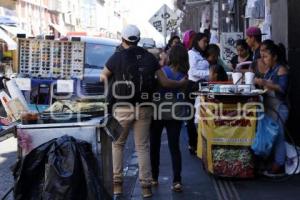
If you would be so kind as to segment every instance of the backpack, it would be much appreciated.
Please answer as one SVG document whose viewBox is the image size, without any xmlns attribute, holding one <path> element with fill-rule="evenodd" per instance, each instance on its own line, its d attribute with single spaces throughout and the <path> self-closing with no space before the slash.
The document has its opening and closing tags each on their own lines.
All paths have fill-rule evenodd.
<svg viewBox="0 0 300 200">
<path fill-rule="evenodd" d="M 132 48 L 122 50 L 120 53 L 121 60 L 119 70 L 116 71 L 114 75 L 115 75 L 114 97 L 116 100 L 116 102 L 123 102 L 134 103 L 151 102 L 152 100 L 152 95 L 155 91 L 157 87 L 157 82 L 155 78 L 155 72 L 157 69 L 157 63 L 153 55 L 148 52 L 144 49 L 140 47 L 130 47 Z"/>
</svg>

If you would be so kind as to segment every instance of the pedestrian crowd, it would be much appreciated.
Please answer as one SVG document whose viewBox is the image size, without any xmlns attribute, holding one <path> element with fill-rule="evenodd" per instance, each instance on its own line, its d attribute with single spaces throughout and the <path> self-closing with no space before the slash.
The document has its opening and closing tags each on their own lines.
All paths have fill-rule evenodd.
<svg viewBox="0 0 300 200">
<path fill-rule="evenodd" d="M 286 97 L 288 88 L 288 68 L 283 45 L 277 44 L 271 40 L 262 41 L 262 33 L 258 27 L 249 27 L 246 32 L 246 40 L 242 39 L 236 42 L 237 55 L 233 57 L 227 67 L 221 59 L 219 46 L 215 44 L 209 44 L 210 36 L 207 32 L 203 33 L 187 30 L 182 37 L 176 36 L 171 37 L 165 49 L 160 52 L 159 56 L 154 56 L 146 50 L 137 45 L 140 38 L 140 30 L 134 25 L 127 25 L 122 32 L 122 44 L 107 62 L 100 77 L 102 81 L 107 80 L 109 84 L 108 102 L 112 105 L 111 112 L 123 127 L 123 131 L 117 141 L 113 143 L 113 172 L 114 194 L 119 195 L 123 193 L 123 154 L 125 145 L 129 132 L 133 129 L 136 152 L 138 156 L 139 174 L 139 179 L 142 190 L 142 196 L 146 198 L 152 196 L 152 187 L 159 186 L 160 151 L 162 131 L 165 127 L 172 164 L 173 174 L 173 183 L 170 188 L 175 192 L 183 192 L 183 187 L 181 174 L 182 168 L 182 163 L 180 145 L 180 135 L 183 124 L 186 126 L 189 140 L 187 147 L 192 155 L 196 155 L 198 133 L 195 122 L 195 98 L 190 94 L 198 89 L 199 83 L 204 82 L 228 81 L 228 70 L 244 72 L 250 71 L 255 73 L 255 83 L 258 88 L 268 89 L 264 99 L 266 113 L 272 117 L 280 126 L 280 133 L 275 142 L 273 160 L 270 169 L 266 169 L 266 175 L 278 175 L 284 172 L 285 155 L 284 136 L 284 124 L 288 115 L 288 110 Z M 249 61 L 248 65 L 238 66 L 242 63 Z M 184 102 L 186 102 L 193 106 L 187 106 Z"/>
</svg>

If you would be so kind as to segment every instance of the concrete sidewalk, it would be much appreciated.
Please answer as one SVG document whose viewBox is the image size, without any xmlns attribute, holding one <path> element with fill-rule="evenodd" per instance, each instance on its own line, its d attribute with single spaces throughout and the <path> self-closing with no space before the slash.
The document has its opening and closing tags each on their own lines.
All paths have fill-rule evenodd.
<svg viewBox="0 0 300 200">
<path fill-rule="evenodd" d="M 153 187 L 153 197 L 148 199 L 159 200 L 217 200 L 217 194 L 214 188 L 214 182 L 212 178 L 202 169 L 202 164 L 200 160 L 195 156 L 191 156 L 187 148 L 187 143 L 188 145 L 185 129 L 183 129 L 181 135 L 181 142 L 182 164 L 182 173 L 183 193 L 178 193 L 171 191 L 172 179 L 172 168 L 170 155 L 167 140 L 166 134 L 163 133 L 161 148 L 161 158 L 160 171 L 159 184 L 157 187 Z M 132 195 L 131 200 L 138 200 L 143 199 L 141 195 L 141 191 L 138 180 L 137 181 Z"/>
<path fill-rule="evenodd" d="M 191 156 L 187 148 L 187 134 L 184 127 L 182 130 L 181 138 L 182 168 L 182 179 L 184 190 L 182 193 L 176 193 L 171 191 L 172 177 L 172 171 L 171 160 L 168 147 L 166 133 L 163 134 L 161 150 L 161 161 L 159 183 L 158 187 L 153 188 L 153 197 L 148 199 L 159 200 L 254 200 L 291 200 L 300 199 L 300 190 L 298 189 L 300 185 L 300 175 L 278 180 L 272 180 L 261 177 L 249 180 L 237 179 L 227 179 L 215 177 L 209 174 L 202 168 L 202 164 L 200 159 L 194 156 Z M 128 200 L 138 200 L 142 199 L 140 186 L 137 180 L 133 189 L 131 186 L 131 191 L 127 193 L 126 198 L 121 198 Z M 138 167 L 136 163 L 129 168 L 134 169 L 132 166 Z M 132 180 L 132 175 L 125 179 Z M 135 177 L 137 177 L 137 170 L 132 170 L 136 172 Z"/>
</svg>

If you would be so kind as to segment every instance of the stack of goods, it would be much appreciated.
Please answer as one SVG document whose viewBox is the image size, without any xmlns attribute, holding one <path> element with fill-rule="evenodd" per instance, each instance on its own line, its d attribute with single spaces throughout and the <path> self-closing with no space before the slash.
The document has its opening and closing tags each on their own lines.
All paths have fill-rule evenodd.
<svg viewBox="0 0 300 200">
<path fill-rule="evenodd" d="M 79 102 L 67 100 L 62 100 L 64 101 L 57 101 L 49 107 L 46 111 L 47 112 L 57 113 L 61 112 L 68 113 L 104 113 L 106 106 L 106 104 L 102 102 Z"/>
<path fill-rule="evenodd" d="M 254 169 L 253 158 L 250 149 L 251 148 L 243 147 L 224 146 L 217 145 L 212 147 L 212 151 L 213 169 L 215 175 L 225 177 L 233 177 L 246 178 L 253 177 L 254 175 Z"/>
</svg>

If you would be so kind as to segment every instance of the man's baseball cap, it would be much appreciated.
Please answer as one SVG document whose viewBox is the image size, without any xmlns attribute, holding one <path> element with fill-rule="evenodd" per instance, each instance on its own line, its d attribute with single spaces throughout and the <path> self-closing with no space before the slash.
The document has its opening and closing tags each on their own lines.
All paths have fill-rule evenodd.
<svg viewBox="0 0 300 200">
<path fill-rule="evenodd" d="M 140 38 L 140 31 L 137 26 L 133 25 L 126 25 L 128 26 L 124 27 L 121 34 L 122 38 L 126 40 L 126 41 L 133 42 L 137 42 Z"/>
<path fill-rule="evenodd" d="M 265 35 L 267 34 L 263 34 L 260 29 L 260 28 L 253 26 L 251 27 L 249 27 L 246 31 L 246 35 L 249 37 L 254 36 L 258 36 Z"/>
</svg>

